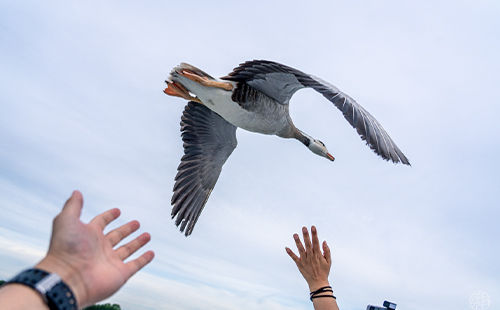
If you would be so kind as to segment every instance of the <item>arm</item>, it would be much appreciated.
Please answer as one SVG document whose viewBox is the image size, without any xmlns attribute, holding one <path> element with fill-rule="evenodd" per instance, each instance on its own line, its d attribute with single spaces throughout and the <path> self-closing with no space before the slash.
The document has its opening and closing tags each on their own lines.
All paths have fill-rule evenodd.
<svg viewBox="0 0 500 310">
<path fill-rule="evenodd" d="M 312 238 L 312 243 L 307 228 L 302 227 L 305 249 L 297 233 L 293 235 L 300 257 L 297 256 L 290 248 L 286 247 L 286 251 L 296 264 L 300 272 L 305 279 L 309 287 L 310 292 L 313 292 L 325 286 L 330 286 L 328 280 L 331 264 L 331 259 L 330 250 L 325 240 L 322 245 L 324 254 L 321 251 L 316 229 L 313 225 L 311 228 Z M 321 297 L 319 298 L 313 298 L 313 305 L 315 310 L 339 310 L 336 299 L 331 297 Z M 333 296 L 333 292 L 324 292 L 314 295 L 317 296 Z"/>
<path fill-rule="evenodd" d="M 114 249 L 117 244 L 139 228 L 139 222 L 132 221 L 104 235 L 103 229 L 120 215 L 119 209 L 111 209 L 97 216 L 89 224 L 84 224 L 79 220 L 83 204 L 81 192 L 75 191 L 66 203 L 62 211 L 54 220 L 51 240 L 48 252 L 44 259 L 34 267 L 50 273 L 57 273 L 74 293 L 79 308 L 86 307 L 112 295 L 133 275 L 152 260 L 154 256 L 153 251 L 148 251 L 136 259 L 125 263 L 125 259 L 149 242 L 150 238 L 149 233 L 144 233 L 135 239 L 124 245 Z M 4 310 L 25 309 L 48 309 L 38 292 L 26 286 L 18 284 L 10 284 L 0 287 L 0 309 Z"/>
</svg>

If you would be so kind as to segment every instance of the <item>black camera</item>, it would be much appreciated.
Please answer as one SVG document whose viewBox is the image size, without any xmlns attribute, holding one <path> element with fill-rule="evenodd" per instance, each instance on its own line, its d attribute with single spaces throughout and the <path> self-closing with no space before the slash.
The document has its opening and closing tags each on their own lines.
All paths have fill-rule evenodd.
<svg viewBox="0 0 500 310">
<path fill-rule="evenodd" d="M 395 310 L 397 305 L 397 304 L 388 301 L 384 301 L 383 306 L 383 307 L 376 306 L 370 305 L 367 306 L 366 310 Z"/>
</svg>

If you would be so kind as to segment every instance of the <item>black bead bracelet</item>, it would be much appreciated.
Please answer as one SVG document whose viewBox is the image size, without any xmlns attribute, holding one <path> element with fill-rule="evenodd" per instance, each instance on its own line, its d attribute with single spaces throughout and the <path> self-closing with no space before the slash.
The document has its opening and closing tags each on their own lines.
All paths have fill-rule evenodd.
<svg viewBox="0 0 500 310">
<path fill-rule="evenodd" d="M 326 292 L 330 292 L 333 293 L 333 290 L 331 286 L 324 286 L 326 287 L 322 287 L 310 293 L 310 300 L 313 301 L 313 299 L 318 298 L 327 297 L 331 297 L 335 299 L 337 298 L 332 294 L 333 295 L 316 295 L 318 294 Z"/>
</svg>

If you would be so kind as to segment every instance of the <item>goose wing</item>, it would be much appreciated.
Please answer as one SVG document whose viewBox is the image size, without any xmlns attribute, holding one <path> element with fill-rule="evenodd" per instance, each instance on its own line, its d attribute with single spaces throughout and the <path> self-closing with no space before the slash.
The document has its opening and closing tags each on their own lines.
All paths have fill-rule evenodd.
<svg viewBox="0 0 500 310">
<path fill-rule="evenodd" d="M 221 78 L 221 79 L 239 82 L 238 88 L 245 84 L 252 87 L 283 104 L 288 104 L 290 99 L 296 91 L 306 87 L 312 88 L 320 93 L 337 107 L 343 114 L 345 118 L 357 131 L 360 136 L 374 152 L 386 160 L 391 160 L 395 163 L 401 162 L 404 164 L 410 165 L 409 161 L 380 124 L 374 117 L 353 99 L 341 91 L 333 85 L 319 78 L 282 64 L 274 62 L 262 60 L 255 60 L 253 61 L 248 61 L 235 68 L 229 75 Z"/>
<path fill-rule="evenodd" d="M 184 150 L 184 155 L 181 160 L 175 180 L 172 199 L 172 218 L 176 217 L 175 224 L 180 227 L 181 232 L 185 231 L 186 236 L 190 235 L 221 173 L 222 167 L 237 145 L 236 132 L 237 127 L 229 123 L 217 114 L 201 104 L 191 101 L 186 106 L 180 123 Z"/>
</svg>

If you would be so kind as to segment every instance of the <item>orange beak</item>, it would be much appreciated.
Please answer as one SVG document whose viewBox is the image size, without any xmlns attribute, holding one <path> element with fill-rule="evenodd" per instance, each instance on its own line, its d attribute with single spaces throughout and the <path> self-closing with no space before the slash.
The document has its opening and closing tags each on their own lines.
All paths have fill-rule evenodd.
<svg viewBox="0 0 500 310">
<path fill-rule="evenodd" d="M 333 161 L 336 159 L 329 153 L 326 154 L 326 155 L 329 160 Z"/>
</svg>

